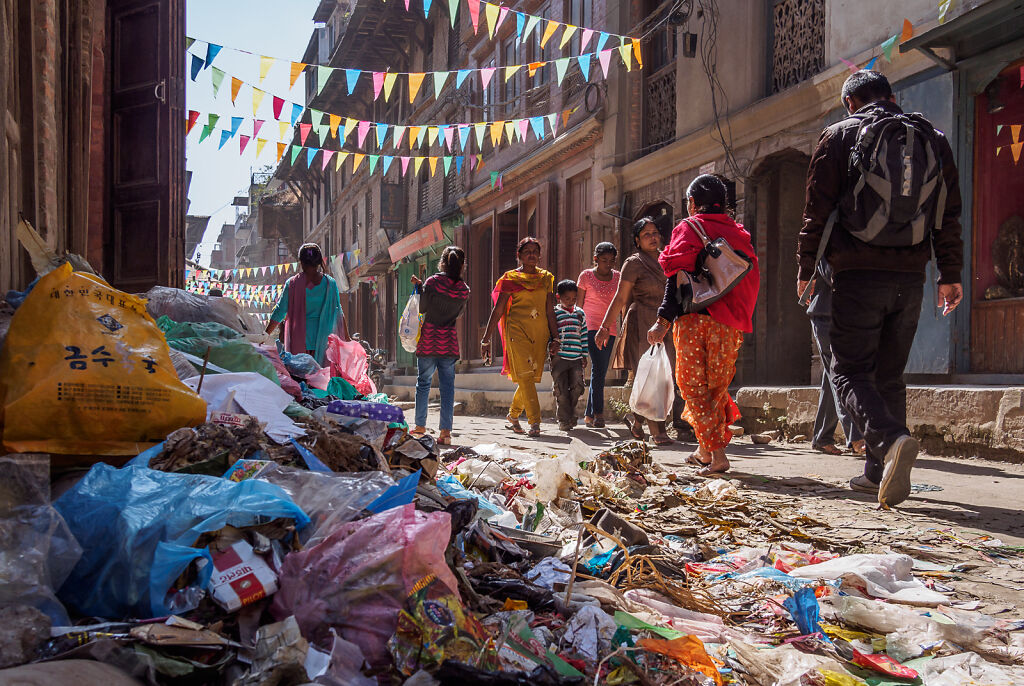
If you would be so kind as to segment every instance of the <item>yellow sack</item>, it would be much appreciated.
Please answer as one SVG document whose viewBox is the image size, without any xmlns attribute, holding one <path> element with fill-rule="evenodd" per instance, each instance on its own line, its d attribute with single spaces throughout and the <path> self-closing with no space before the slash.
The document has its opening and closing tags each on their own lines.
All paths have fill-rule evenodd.
<svg viewBox="0 0 1024 686">
<path fill-rule="evenodd" d="M 93 455 L 136 455 L 178 428 L 200 424 L 206 419 L 206 402 L 177 378 L 164 337 L 148 313 L 143 299 L 115 290 L 95 275 L 74 271 L 67 263 L 41 278 L 12 319 L 6 342 L 0 356 L 0 394 L 4 409 L 3 445 L 11 451 Z"/>
</svg>

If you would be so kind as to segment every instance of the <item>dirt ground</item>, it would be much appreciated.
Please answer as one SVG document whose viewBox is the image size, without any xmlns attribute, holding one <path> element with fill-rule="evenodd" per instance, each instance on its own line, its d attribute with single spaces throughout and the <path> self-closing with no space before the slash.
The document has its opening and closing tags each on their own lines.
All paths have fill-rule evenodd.
<svg viewBox="0 0 1024 686">
<path fill-rule="evenodd" d="M 736 438 L 728 450 L 733 469 L 725 477 L 746 497 L 790 504 L 800 500 L 799 511 L 823 526 L 808 529 L 809 538 L 848 552 L 904 552 L 920 562 L 919 569 L 931 570 L 937 583 L 955 588 L 966 609 L 977 609 L 992 615 L 1011 611 L 1024 604 L 1024 517 L 1021 513 L 1024 466 L 989 461 L 920 455 L 913 474 L 914 492 L 909 500 L 896 510 L 883 511 L 872 497 L 849 490 L 847 480 L 862 471 L 863 461 L 853 456 L 829 456 L 812 450 L 809 443 L 753 444 L 748 436 Z M 542 437 L 535 439 L 513 434 L 502 417 L 456 416 L 452 443 L 467 446 L 491 443 L 540 455 L 564 454 L 573 437 L 599 449 L 630 437 L 620 422 L 600 431 L 580 427 L 568 434 L 557 431 L 555 423 L 545 420 Z M 696 446 L 692 443 L 680 443 L 654 450 L 654 459 L 681 481 L 697 484 L 705 482 L 684 459 Z M 427 426 L 436 428 L 438 419 L 436 408 L 431 408 Z"/>
</svg>

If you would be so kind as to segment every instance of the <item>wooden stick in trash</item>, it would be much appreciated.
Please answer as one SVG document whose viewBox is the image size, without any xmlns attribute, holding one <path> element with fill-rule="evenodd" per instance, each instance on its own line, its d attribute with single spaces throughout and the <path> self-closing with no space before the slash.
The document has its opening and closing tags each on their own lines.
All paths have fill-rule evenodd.
<svg viewBox="0 0 1024 686">
<path fill-rule="evenodd" d="M 197 386 L 196 393 L 200 394 L 208 364 L 211 351 L 211 347 L 208 347 L 204 356 L 203 362 L 203 366 L 200 373 L 200 380 Z"/>
<path fill-rule="evenodd" d="M 565 604 L 568 605 L 569 600 L 577 573 L 577 569 L 580 555 L 581 542 L 583 537 L 584 527 L 579 526 L 574 557 L 574 562 L 570 578 L 565 590 Z"/>
</svg>

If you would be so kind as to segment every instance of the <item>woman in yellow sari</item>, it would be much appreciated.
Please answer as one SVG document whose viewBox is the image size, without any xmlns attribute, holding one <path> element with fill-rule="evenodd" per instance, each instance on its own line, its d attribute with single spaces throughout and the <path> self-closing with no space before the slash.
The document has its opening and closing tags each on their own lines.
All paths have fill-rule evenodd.
<svg viewBox="0 0 1024 686">
<path fill-rule="evenodd" d="M 527 237 L 518 242 L 517 253 L 520 265 L 517 269 L 506 272 L 498 281 L 492 293 L 494 305 L 481 341 L 481 352 L 486 359 L 491 357 L 491 339 L 495 326 L 499 328 L 504 347 L 503 366 L 502 372 L 518 385 L 507 418 L 514 433 L 525 433 L 518 419 L 525 411 L 527 420 L 530 425 L 529 436 L 540 437 L 541 411 L 535 383 L 541 381 L 547 355 L 556 353 L 558 349 L 556 323 L 554 309 L 554 275 L 537 267 L 541 254 L 541 244 L 536 238 Z"/>
</svg>

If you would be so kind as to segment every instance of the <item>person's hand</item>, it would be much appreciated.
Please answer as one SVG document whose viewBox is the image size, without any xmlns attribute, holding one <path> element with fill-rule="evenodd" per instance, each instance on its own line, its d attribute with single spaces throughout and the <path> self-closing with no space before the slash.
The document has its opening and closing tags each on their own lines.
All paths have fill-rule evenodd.
<svg viewBox="0 0 1024 686">
<path fill-rule="evenodd" d="M 797 280 L 797 291 L 798 299 L 803 297 L 804 291 L 808 288 L 808 284 L 811 284 L 810 288 L 807 293 L 808 298 L 812 296 L 814 292 L 814 285 L 808 280 Z"/>
<path fill-rule="evenodd" d="M 554 339 L 549 342 L 548 349 L 550 354 L 553 355 L 557 354 L 560 349 L 560 342 L 556 339 Z"/>
<path fill-rule="evenodd" d="M 650 345 L 655 345 L 662 342 L 668 329 L 662 326 L 660 322 L 656 322 L 647 332 L 647 340 Z"/>
<path fill-rule="evenodd" d="M 423 282 L 415 275 L 412 275 L 410 278 L 411 283 L 414 285 L 419 285 Z"/>
<path fill-rule="evenodd" d="M 602 327 L 595 336 L 595 346 L 599 349 L 604 349 L 608 342 L 609 336 L 609 331 L 604 327 Z"/>
<path fill-rule="evenodd" d="M 481 355 L 487 365 L 489 366 L 492 360 L 491 351 L 491 342 L 488 340 L 480 340 L 481 351 Z"/>
<path fill-rule="evenodd" d="M 587 357 L 583 357 L 582 360 L 582 365 L 584 369 L 584 371 L 587 367 L 588 363 L 588 359 Z"/>
<path fill-rule="evenodd" d="M 948 316 L 961 303 L 963 296 L 962 284 L 957 283 L 955 284 L 943 284 L 938 286 L 938 299 L 937 306 L 942 307 L 944 316 Z"/>
</svg>

